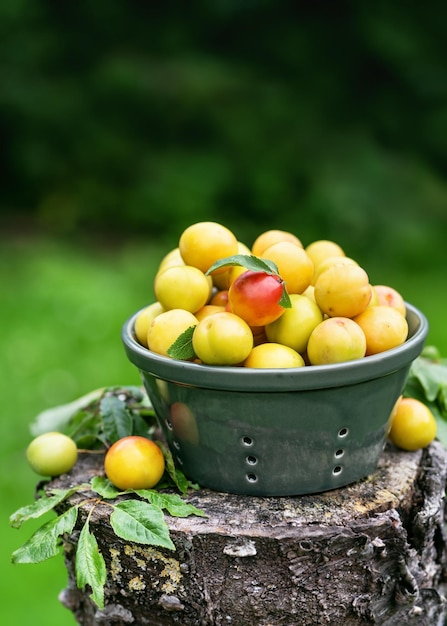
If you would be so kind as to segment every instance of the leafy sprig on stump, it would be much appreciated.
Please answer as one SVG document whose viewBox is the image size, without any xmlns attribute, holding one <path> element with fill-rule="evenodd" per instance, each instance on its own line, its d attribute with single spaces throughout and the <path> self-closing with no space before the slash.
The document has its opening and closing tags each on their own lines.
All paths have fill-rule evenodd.
<svg viewBox="0 0 447 626">
<path fill-rule="evenodd" d="M 104 558 L 99 548 L 91 513 L 99 506 L 108 508 L 111 527 L 116 536 L 126 541 L 157 546 L 175 551 L 164 513 L 181 518 L 191 515 L 206 517 L 204 512 L 186 501 L 184 497 L 190 488 L 196 488 L 175 465 L 169 449 L 161 443 L 157 442 L 164 453 L 166 472 L 155 489 L 119 491 L 104 475 L 95 476 L 87 483 L 76 484 L 66 489 L 52 488 L 41 484 L 38 489 L 38 499 L 14 512 L 10 517 L 10 525 L 14 528 L 19 528 L 27 521 L 41 518 L 51 511 L 57 516 L 42 524 L 25 543 L 13 552 L 11 557 L 13 564 L 38 563 L 60 554 L 64 540 L 78 527 L 80 533 L 76 548 L 75 571 L 77 586 L 82 589 L 89 585 L 92 600 L 100 609 L 104 608 L 104 589 L 107 579 L 107 572 Z M 72 412 L 68 411 L 66 405 L 52 412 L 52 419 L 78 442 L 88 443 L 91 451 L 109 445 L 121 437 L 137 433 L 148 436 L 154 427 L 154 414 L 143 393 L 137 387 L 107 388 L 84 408 L 74 403 Z M 47 417 L 46 428 L 52 429 Z"/>
<path fill-rule="evenodd" d="M 104 558 L 100 551 L 90 519 L 95 507 L 101 504 L 110 508 L 110 524 L 116 536 L 126 541 L 157 546 L 171 550 L 175 550 L 165 518 L 164 510 L 172 516 L 185 517 L 190 515 L 205 516 L 204 512 L 183 500 L 177 493 L 161 493 L 156 490 L 127 490 L 121 493 L 104 477 L 95 477 L 87 484 L 83 484 L 63 490 L 59 489 L 51 489 L 32 504 L 19 509 L 10 518 L 10 525 L 19 529 L 25 521 L 38 518 L 52 510 L 56 511 L 57 516 L 39 527 L 29 539 L 12 553 L 12 562 L 16 564 L 41 562 L 59 554 L 64 537 L 72 533 L 79 518 L 79 510 L 89 508 L 85 521 L 80 523 L 81 529 L 76 549 L 75 568 L 77 585 L 81 590 L 88 584 L 92 591 L 91 598 L 100 608 L 104 608 L 104 587 L 106 583 L 106 568 Z M 76 494 L 80 497 L 74 503 L 70 503 L 70 498 Z"/>
</svg>

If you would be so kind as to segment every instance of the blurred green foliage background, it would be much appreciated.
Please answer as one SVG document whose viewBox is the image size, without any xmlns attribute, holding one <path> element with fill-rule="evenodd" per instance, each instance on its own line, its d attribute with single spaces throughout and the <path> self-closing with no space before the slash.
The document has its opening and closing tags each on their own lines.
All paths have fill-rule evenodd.
<svg viewBox="0 0 447 626">
<path fill-rule="evenodd" d="M 351 251 L 375 258 L 379 253 L 411 264 L 443 247 L 446 221 L 447 186 L 444 177 L 447 155 L 447 69 L 442 2 L 434 0 L 428 10 L 422 3 L 318 2 L 298 4 L 292 1 L 236 0 L 153 3 L 134 1 L 110 3 L 106 0 L 70 2 L 18 0 L 0 7 L 0 26 L 3 58 L 0 103 L 4 182 L 1 211 L 34 218 L 37 226 L 62 234 L 111 231 L 156 233 L 167 237 L 192 221 L 214 218 L 237 228 L 241 238 L 251 239 L 258 230 L 271 226 L 272 219 L 310 239 L 323 235 L 345 242 Z"/>
<path fill-rule="evenodd" d="M 0 426 L 1 513 L 0 614 L 10 624 L 48 626 L 75 623 L 68 612 L 57 604 L 57 594 L 66 582 L 63 561 L 27 567 L 9 565 L 9 555 L 31 532 L 8 529 L 8 515 L 31 500 L 36 480 L 23 461 L 31 421 L 41 409 L 69 401 L 99 386 L 139 383 L 120 346 L 120 326 L 129 315 L 152 299 L 152 276 L 163 253 L 176 245 L 181 229 L 198 220 L 217 220 L 232 228 L 239 239 L 250 245 L 260 231 L 275 227 L 294 231 L 305 244 L 317 238 L 333 238 L 365 266 L 373 282 L 390 283 L 428 316 L 431 341 L 447 354 L 445 273 L 447 268 L 447 67 L 443 3 L 325 1 L 303 2 L 263 0 L 168 1 L 164 3 L 88 1 L 71 2 L 19 0 L 0 4 L 0 135 L 1 141 L 0 258 L 2 341 L 2 416 Z"/>
</svg>

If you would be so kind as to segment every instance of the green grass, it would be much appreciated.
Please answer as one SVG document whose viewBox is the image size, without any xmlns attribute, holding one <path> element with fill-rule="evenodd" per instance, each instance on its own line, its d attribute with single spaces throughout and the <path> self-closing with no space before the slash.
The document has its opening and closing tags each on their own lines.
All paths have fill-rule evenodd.
<svg viewBox="0 0 447 626">
<path fill-rule="evenodd" d="M 25 463 L 24 452 L 30 440 L 29 425 L 39 411 L 52 406 L 68 402 L 98 387 L 119 384 L 140 384 L 138 373 L 125 357 L 120 338 L 121 327 L 126 318 L 153 299 L 152 284 L 155 265 L 167 250 L 151 242 L 97 250 L 78 244 L 66 245 L 47 239 L 2 241 L 0 251 L 1 306 L 0 313 L 2 336 L 0 391 L 2 400 L 0 427 L 0 494 L 1 530 L 0 589 L 2 600 L 1 613 L 4 623 L 19 626 L 69 626 L 76 623 L 70 612 L 58 602 L 58 594 L 65 587 L 67 579 L 62 557 L 37 565 L 10 565 L 10 553 L 27 539 L 38 524 L 27 523 L 19 530 L 10 529 L 8 521 L 9 514 L 32 501 L 37 478 Z M 430 329 L 428 342 L 438 346 L 443 355 L 447 355 L 447 330 L 445 326 L 447 303 L 444 268 L 415 274 L 390 269 L 379 265 L 370 271 L 371 281 L 391 284 L 401 291 L 407 300 L 422 309 L 429 319 Z"/>
</svg>

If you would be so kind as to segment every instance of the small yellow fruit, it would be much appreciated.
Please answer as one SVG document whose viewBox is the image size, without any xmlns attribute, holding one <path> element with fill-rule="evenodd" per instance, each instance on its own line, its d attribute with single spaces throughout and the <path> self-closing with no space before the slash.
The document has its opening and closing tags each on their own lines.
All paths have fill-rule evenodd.
<svg viewBox="0 0 447 626">
<path fill-rule="evenodd" d="M 377 304 L 386 306 L 390 306 L 396 309 L 405 317 L 406 315 L 406 305 L 403 297 L 397 290 L 390 286 L 386 285 L 374 285 L 373 289 L 377 299 Z"/>
<path fill-rule="evenodd" d="M 330 257 L 338 256 L 342 257 L 346 254 L 339 244 L 331 240 L 326 240 L 315 240 L 305 247 L 307 253 L 313 261 L 315 271 L 317 271 L 321 263 Z M 314 284 L 314 279 L 311 283 Z"/>
<path fill-rule="evenodd" d="M 312 365 L 325 365 L 333 363 L 337 363 L 364 358 L 366 349 L 366 339 L 362 330 L 351 318 L 335 317 L 326 319 L 316 326 L 309 338 L 307 346 L 307 354 L 309 361 Z"/>
<path fill-rule="evenodd" d="M 195 267 L 187 265 L 170 267 L 157 274 L 154 281 L 154 290 L 155 296 L 165 310 L 178 308 L 194 313 L 204 306 L 210 298 L 212 287 L 212 279 L 208 277 L 200 270 Z"/>
<path fill-rule="evenodd" d="M 186 228 L 182 233 L 179 240 L 179 249 L 185 264 L 193 266 L 205 273 L 217 260 L 237 254 L 239 249 L 238 241 L 234 234 L 226 227 L 216 222 L 207 221 L 193 224 Z M 226 268 L 222 268 L 217 272 L 225 272 Z"/>
<path fill-rule="evenodd" d="M 26 451 L 26 457 L 29 464 L 36 473 L 43 476 L 57 476 L 71 470 L 77 461 L 78 451 L 76 444 L 71 438 L 64 434 L 59 432 L 49 432 L 40 435 L 31 441 Z"/>
<path fill-rule="evenodd" d="M 215 305 L 211 304 L 207 304 L 197 311 L 195 314 L 196 320 L 200 321 L 207 316 L 226 311 L 225 310 L 225 306 Z"/>
<path fill-rule="evenodd" d="M 142 436 L 131 435 L 118 440 L 108 449 L 104 461 L 104 467 L 106 475 L 112 484 L 121 490 L 134 489 L 150 489 L 158 483 L 163 475 L 165 467 L 164 455 L 155 442 Z"/>
<path fill-rule="evenodd" d="M 289 294 L 301 294 L 311 283 L 314 270 L 314 266 L 312 260 L 302 247 L 287 241 L 282 241 L 269 246 L 263 253 L 262 258 L 273 261 L 277 266 L 279 274 L 284 281 Z"/>
<path fill-rule="evenodd" d="M 270 342 L 283 344 L 293 349 L 300 354 L 304 354 L 306 350 L 308 341 L 311 334 L 315 327 L 323 321 L 323 316 L 315 301 L 305 295 L 299 294 L 290 294 L 291 307 L 285 309 L 281 317 L 266 326 L 265 331 L 267 338 Z"/>
<path fill-rule="evenodd" d="M 408 324 L 406 318 L 395 308 L 385 305 L 377 305 L 368 308 L 353 319 L 362 329 L 365 335 L 367 343 L 366 355 L 377 354 L 396 347 L 404 343 L 408 335 Z"/>
<path fill-rule="evenodd" d="M 372 290 L 367 273 L 364 269 L 357 265 L 349 263 L 347 264 L 333 264 L 320 274 L 315 282 L 314 289 L 315 300 L 322 312 L 331 317 L 343 317 L 352 318 L 366 309 L 372 297 Z"/>
<path fill-rule="evenodd" d="M 181 256 L 179 248 L 178 247 L 169 251 L 162 259 L 158 267 L 158 273 L 168 268 L 168 267 L 185 265 L 185 264 Z"/>
<path fill-rule="evenodd" d="M 302 242 L 294 233 L 278 229 L 273 229 L 262 232 L 255 240 L 251 250 L 253 255 L 260 257 L 262 257 L 265 250 L 272 245 L 277 243 L 286 241 L 302 248 Z"/>
<path fill-rule="evenodd" d="M 168 356 L 168 350 L 180 335 L 190 327 L 198 324 L 197 318 L 191 313 L 182 309 L 172 309 L 157 316 L 152 322 L 148 331 L 148 349 L 164 356 Z"/>
<path fill-rule="evenodd" d="M 331 266 L 336 264 L 341 265 L 359 265 L 354 259 L 346 256 L 332 256 L 325 259 L 319 263 L 319 265 L 315 268 L 312 280 L 312 284 L 314 285 L 320 274 Z"/>
<path fill-rule="evenodd" d="M 245 361 L 243 366 L 250 368 L 292 368 L 303 367 L 305 364 L 301 355 L 290 347 L 281 344 L 265 342 L 254 347 Z"/>
<path fill-rule="evenodd" d="M 425 404 L 415 398 L 407 397 L 406 398 L 400 397 L 393 410 L 391 421 L 391 428 L 388 436 L 392 443 L 403 450 L 412 451 L 426 447 L 435 439 L 437 431 L 437 423 L 433 414 Z"/>
<path fill-rule="evenodd" d="M 253 334 L 247 323 L 241 318 L 231 312 L 221 312 L 204 318 L 196 327 L 193 334 L 192 343 L 196 355 L 204 364 L 215 365 L 237 365 L 242 363 L 248 356 L 253 346 Z"/>
<path fill-rule="evenodd" d="M 159 302 L 154 302 L 140 311 L 135 320 L 135 324 L 134 329 L 136 338 L 139 343 L 145 347 L 148 347 L 147 338 L 149 328 L 152 321 L 158 314 L 165 312 L 165 310 Z"/>
</svg>

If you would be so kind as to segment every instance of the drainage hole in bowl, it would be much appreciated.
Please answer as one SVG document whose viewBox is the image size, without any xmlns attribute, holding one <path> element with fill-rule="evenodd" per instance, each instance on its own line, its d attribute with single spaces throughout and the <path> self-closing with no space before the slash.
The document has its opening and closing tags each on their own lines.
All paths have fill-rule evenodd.
<svg viewBox="0 0 447 626">
<path fill-rule="evenodd" d="M 342 466 L 338 465 L 334 467 L 332 471 L 333 476 L 337 476 L 341 474 L 343 470 Z"/>
<path fill-rule="evenodd" d="M 256 457 L 252 456 L 247 456 L 246 459 L 247 464 L 250 465 L 256 465 L 258 461 Z"/>
<path fill-rule="evenodd" d="M 253 440 L 252 438 L 248 436 L 244 436 L 241 441 L 242 445 L 246 447 L 251 447 L 253 444 Z"/>
<path fill-rule="evenodd" d="M 347 437 L 349 433 L 349 429 L 346 427 L 344 427 L 340 429 L 338 433 L 338 438 L 342 439 Z"/>
<path fill-rule="evenodd" d="M 181 457 L 177 455 L 176 458 L 176 459 L 180 465 L 183 465 L 183 461 Z"/>
<path fill-rule="evenodd" d="M 338 459 L 343 457 L 345 452 L 343 449 L 339 449 L 335 451 L 334 456 Z"/>
<path fill-rule="evenodd" d="M 247 481 L 250 483 L 256 483 L 258 480 L 258 478 L 256 474 L 252 473 L 248 473 L 246 476 Z"/>
<path fill-rule="evenodd" d="M 178 441 L 174 440 L 173 439 L 172 443 L 174 447 L 178 450 L 180 450 L 180 445 Z"/>
<path fill-rule="evenodd" d="M 173 430 L 173 426 L 170 420 L 169 419 L 165 419 L 165 423 L 167 427 L 169 430 Z"/>
</svg>

